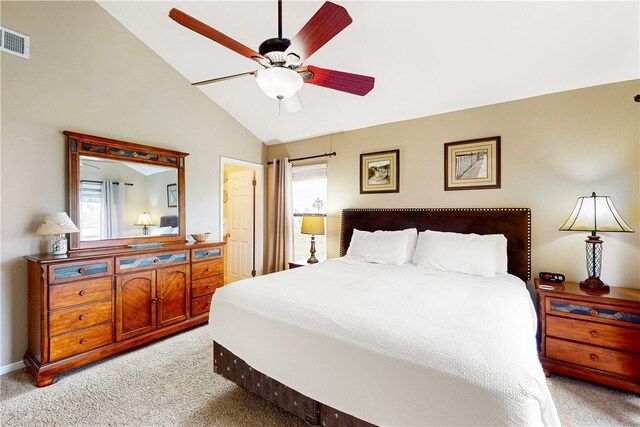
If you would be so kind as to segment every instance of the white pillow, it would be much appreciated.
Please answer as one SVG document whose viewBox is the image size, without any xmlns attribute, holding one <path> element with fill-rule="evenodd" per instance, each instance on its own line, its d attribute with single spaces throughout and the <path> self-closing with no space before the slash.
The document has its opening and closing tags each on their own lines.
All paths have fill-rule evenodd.
<svg viewBox="0 0 640 427">
<path fill-rule="evenodd" d="M 414 263 L 427 268 L 435 270 L 461 273 L 486 277 L 494 276 L 497 270 L 503 267 L 501 258 L 499 268 L 497 265 L 498 241 L 502 241 L 498 235 L 483 236 L 475 234 L 466 234 L 445 232 L 427 231 L 419 233 L 417 244 L 413 259 Z"/>
<path fill-rule="evenodd" d="M 368 232 L 354 229 L 350 244 L 346 254 L 346 258 L 362 262 L 401 265 L 411 260 L 413 255 L 417 239 L 417 229 L 413 228 L 399 231 L 382 231 Z"/>
<path fill-rule="evenodd" d="M 171 234 L 173 229 L 173 228 L 169 226 L 167 227 L 157 227 L 150 231 L 149 235 L 152 236 L 159 236 L 169 234 Z"/>
<path fill-rule="evenodd" d="M 491 240 L 492 239 L 494 240 L 496 255 L 495 261 L 496 271 L 495 269 L 496 274 L 507 274 L 508 270 L 507 242 L 507 238 L 502 234 L 493 234 L 489 235 L 480 235 L 480 237 Z"/>
</svg>

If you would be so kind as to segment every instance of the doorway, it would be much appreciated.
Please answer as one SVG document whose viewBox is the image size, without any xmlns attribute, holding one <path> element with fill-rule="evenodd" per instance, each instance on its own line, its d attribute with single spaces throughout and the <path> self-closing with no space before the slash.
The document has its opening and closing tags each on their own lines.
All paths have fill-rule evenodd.
<svg viewBox="0 0 640 427">
<path fill-rule="evenodd" d="M 229 158 L 221 157 L 221 215 L 220 234 L 227 243 L 225 249 L 225 283 L 230 283 L 238 280 L 263 274 L 263 256 L 262 252 L 263 242 L 263 165 Z"/>
</svg>

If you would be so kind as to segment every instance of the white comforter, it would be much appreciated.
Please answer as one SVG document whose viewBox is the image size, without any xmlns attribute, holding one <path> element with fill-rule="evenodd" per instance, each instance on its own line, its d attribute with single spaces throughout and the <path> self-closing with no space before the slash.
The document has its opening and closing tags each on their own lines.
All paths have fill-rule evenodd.
<svg viewBox="0 0 640 427">
<path fill-rule="evenodd" d="M 412 264 L 393 266 L 357 263 L 341 258 L 310 266 L 236 282 L 217 290 L 212 301 L 209 326 L 211 337 L 261 372 L 318 401 L 372 423 L 383 426 L 438 425 L 559 425 L 559 420 L 537 357 L 535 336 L 536 318 L 532 303 L 523 282 L 511 275 L 483 278 L 450 273 L 432 274 Z"/>
</svg>

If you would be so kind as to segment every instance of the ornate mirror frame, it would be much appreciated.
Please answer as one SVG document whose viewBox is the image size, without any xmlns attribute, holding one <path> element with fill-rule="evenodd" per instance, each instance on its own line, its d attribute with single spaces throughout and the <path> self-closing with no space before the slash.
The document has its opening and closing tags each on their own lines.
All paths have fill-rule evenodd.
<svg viewBox="0 0 640 427">
<path fill-rule="evenodd" d="M 177 202 L 179 227 L 179 234 L 175 235 L 115 238 L 111 239 L 80 241 L 80 233 L 70 233 L 70 251 L 123 246 L 136 244 L 182 242 L 186 241 L 185 178 L 185 158 L 188 153 L 110 139 L 68 131 L 63 131 L 67 138 L 68 148 L 68 162 L 69 166 L 68 175 L 69 215 L 73 222 L 80 228 L 80 155 L 86 156 L 176 168 L 177 174 L 178 198 Z"/>
</svg>

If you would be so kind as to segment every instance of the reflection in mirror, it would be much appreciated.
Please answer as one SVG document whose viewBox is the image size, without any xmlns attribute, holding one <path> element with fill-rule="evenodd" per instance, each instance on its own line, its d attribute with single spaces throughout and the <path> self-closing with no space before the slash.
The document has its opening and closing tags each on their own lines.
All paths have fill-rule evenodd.
<svg viewBox="0 0 640 427">
<path fill-rule="evenodd" d="M 171 195 L 177 198 L 177 194 L 169 194 L 168 188 L 177 188 L 178 172 L 176 168 L 150 164 L 129 162 L 116 159 L 92 157 L 81 155 L 80 160 L 79 199 L 80 205 L 80 241 L 86 241 L 149 236 L 170 236 L 179 234 L 178 207 L 167 198 Z M 144 215 L 145 220 L 140 223 L 139 219 L 143 213 L 149 214 L 150 220 Z"/>
</svg>

